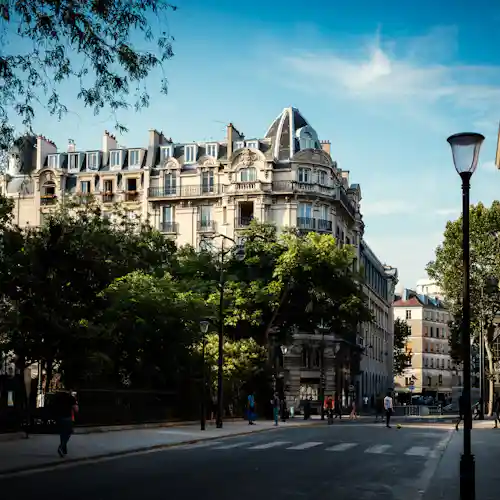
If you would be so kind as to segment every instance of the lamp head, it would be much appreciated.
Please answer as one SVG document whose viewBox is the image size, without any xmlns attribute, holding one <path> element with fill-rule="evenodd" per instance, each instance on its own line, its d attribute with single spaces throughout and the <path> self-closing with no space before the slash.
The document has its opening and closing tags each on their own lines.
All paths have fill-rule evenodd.
<svg viewBox="0 0 500 500">
<path fill-rule="evenodd" d="M 454 164 L 459 175 L 467 174 L 472 175 L 476 169 L 478 161 L 481 146 L 485 138 L 483 135 L 476 133 L 460 133 L 450 136 L 447 140 L 451 147 Z"/>
<path fill-rule="evenodd" d="M 205 320 L 201 320 L 199 324 L 200 324 L 200 330 L 202 334 L 206 334 L 208 331 L 209 326 L 209 322 Z"/>
</svg>

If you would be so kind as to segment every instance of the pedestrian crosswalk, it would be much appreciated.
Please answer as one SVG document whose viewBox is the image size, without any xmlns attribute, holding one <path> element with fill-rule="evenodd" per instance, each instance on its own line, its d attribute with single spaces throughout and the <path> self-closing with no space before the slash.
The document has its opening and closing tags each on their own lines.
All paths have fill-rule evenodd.
<svg viewBox="0 0 500 500">
<path fill-rule="evenodd" d="M 253 452 L 268 450 L 298 451 L 319 450 L 331 453 L 343 453 L 353 451 L 357 453 L 362 453 L 370 455 L 405 455 L 409 457 L 415 457 L 428 458 L 436 456 L 439 449 L 439 443 L 434 441 L 434 446 L 413 446 L 410 444 L 406 446 L 387 444 L 372 444 L 352 442 L 339 442 L 335 443 L 329 442 L 312 441 L 296 442 L 279 440 L 258 442 L 248 440 L 235 442 L 231 441 L 215 441 L 181 446 L 183 450 L 202 448 L 219 452 L 244 449 Z"/>
</svg>

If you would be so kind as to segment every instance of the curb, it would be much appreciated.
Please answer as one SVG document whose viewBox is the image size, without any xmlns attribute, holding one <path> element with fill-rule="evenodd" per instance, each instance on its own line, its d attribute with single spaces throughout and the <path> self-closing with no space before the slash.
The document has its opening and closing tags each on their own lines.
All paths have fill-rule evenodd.
<svg viewBox="0 0 500 500">
<path fill-rule="evenodd" d="M 176 421 L 172 422 L 167 422 L 143 424 L 133 424 L 125 425 L 107 426 L 85 427 L 74 427 L 74 434 L 91 434 L 98 433 L 115 432 L 131 430 L 136 430 L 158 428 L 193 426 L 200 423 L 196 421 Z"/>
<path fill-rule="evenodd" d="M 21 439 L 26 436 L 24 432 L 10 432 L 8 433 L 4 433 L 0 434 L 0 443 L 5 442 L 9 442 L 15 440 Z"/>
<path fill-rule="evenodd" d="M 25 467 L 17 467 L 0 471 L 0 479 L 9 476 L 21 473 L 41 471 L 50 468 L 61 468 L 68 464 L 78 464 L 91 463 L 97 460 L 109 458 L 124 457 L 150 451 L 165 449 L 211 441 L 229 438 L 278 430 L 283 427 L 273 427 L 249 431 L 240 432 L 223 436 L 219 436 L 203 437 L 191 440 L 173 443 L 161 444 L 138 448 L 98 454 L 93 456 L 54 460 L 43 464 L 39 464 Z M 301 427 L 301 424 L 293 424 L 286 427 Z"/>
</svg>

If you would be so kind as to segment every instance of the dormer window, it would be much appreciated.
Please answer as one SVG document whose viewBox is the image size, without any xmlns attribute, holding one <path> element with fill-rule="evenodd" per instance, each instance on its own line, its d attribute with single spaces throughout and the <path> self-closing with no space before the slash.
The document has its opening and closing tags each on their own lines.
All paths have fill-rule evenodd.
<svg viewBox="0 0 500 500">
<path fill-rule="evenodd" d="M 218 144 L 208 144 L 206 147 L 206 154 L 216 159 L 218 155 Z"/>
<path fill-rule="evenodd" d="M 172 144 L 167 146 L 162 146 L 160 149 L 160 163 L 162 163 L 166 161 L 173 156 L 173 148 Z"/>
<path fill-rule="evenodd" d="M 52 168 L 54 169 L 59 168 L 59 155 L 57 154 L 55 155 L 49 155 L 48 158 L 48 168 Z"/>
<path fill-rule="evenodd" d="M 247 148 L 254 149 L 259 149 L 259 141 L 248 141 L 247 144 Z"/>
<path fill-rule="evenodd" d="M 240 149 L 244 148 L 244 141 L 236 141 L 234 145 L 234 149 L 235 151 Z"/>
<path fill-rule="evenodd" d="M 68 154 L 68 167 L 69 171 L 79 171 L 80 165 L 79 157 L 79 153 Z"/>
<path fill-rule="evenodd" d="M 110 156 L 110 167 L 113 168 L 120 168 L 121 166 L 121 158 L 122 152 L 120 151 L 111 151 Z"/>
<path fill-rule="evenodd" d="M 139 167 L 140 165 L 140 151 L 138 150 L 130 150 L 129 153 L 129 166 L 134 167 Z"/>
<path fill-rule="evenodd" d="M 184 148 L 184 163 L 194 163 L 196 160 L 196 154 L 197 150 L 196 145 L 186 145 Z"/>
<path fill-rule="evenodd" d="M 90 170 L 97 170 L 98 168 L 98 154 L 99 153 L 96 152 L 92 153 L 88 153 L 87 156 L 87 169 Z"/>
</svg>

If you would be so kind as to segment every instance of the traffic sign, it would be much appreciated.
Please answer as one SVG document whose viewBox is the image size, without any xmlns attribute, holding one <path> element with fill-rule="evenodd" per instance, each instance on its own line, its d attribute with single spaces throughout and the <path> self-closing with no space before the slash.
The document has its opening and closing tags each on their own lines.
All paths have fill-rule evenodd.
<svg viewBox="0 0 500 500">
<path fill-rule="evenodd" d="M 415 386 L 414 385 L 410 385 L 409 388 L 410 392 L 413 392 L 415 390 Z"/>
</svg>

